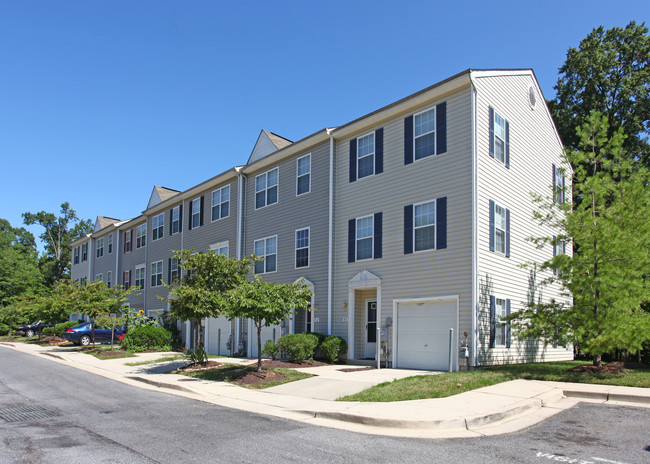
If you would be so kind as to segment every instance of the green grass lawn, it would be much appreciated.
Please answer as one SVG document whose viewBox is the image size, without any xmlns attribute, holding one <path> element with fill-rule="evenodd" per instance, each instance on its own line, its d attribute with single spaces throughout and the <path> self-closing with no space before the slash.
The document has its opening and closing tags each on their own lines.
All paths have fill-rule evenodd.
<svg viewBox="0 0 650 464">
<path fill-rule="evenodd" d="M 95 348 L 88 350 L 83 351 L 84 354 L 88 354 L 94 356 L 98 359 L 102 360 L 135 357 L 135 353 L 128 351 L 123 351 L 116 347 L 112 352 L 109 346 L 97 345 Z"/>
<path fill-rule="evenodd" d="M 245 376 L 246 374 L 255 372 L 258 368 L 254 365 L 250 366 L 244 366 L 236 364 L 224 364 L 215 368 L 197 371 L 184 372 L 174 371 L 176 373 L 205 380 L 233 382 Z M 284 378 L 281 380 L 274 380 L 261 383 L 242 385 L 249 388 L 258 389 L 268 388 L 286 383 L 311 377 L 311 375 L 290 369 L 276 368 L 270 368 L 269 371 L 274 371 L 280 373 Z"/>
<path fill-rule="evenodd" d="M 160 363 L 165 362 L 176 361 L 186 359 L 185 355 L 180 354 L 173 356 L 169 356 L 151 360 L 131 363 L 125 363 L 126 366 L 134 367 L 139 366 Z M 213 355 L 207 355 L 208 359 L 221 358 L 225 358 L 225 356 Z"/>
<path fill-rule="evenodd" d="M 584 361 L 566 361 L 560 362 L 508 365 L 498 366 L 466 372 L 457 372 L 432 375 L 415 376 L 380 384 L 354 395 L 342 397 L 339 401 L 383 402 L 447 397 L 460 393 L 512 380 L 520 379 L 601 384 L 611 385 L 641 387 L 650 388 L 650 369 L 627 369 L 629 374 L 584 374 L 569 372 L 570 368 L 588 363 Z"/>
</svg>

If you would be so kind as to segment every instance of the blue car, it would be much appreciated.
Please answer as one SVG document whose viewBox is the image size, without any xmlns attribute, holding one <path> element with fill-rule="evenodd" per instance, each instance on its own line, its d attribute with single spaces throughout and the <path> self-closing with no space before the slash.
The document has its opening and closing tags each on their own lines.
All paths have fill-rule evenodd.
<svg viewBox="0 0 650 464">
<path fill-rule="evenodd" d="M 93 342 L 92 323 L 90 322 L 85 322 L 68 329 L 64 334 L 66 339 L 77 345 L 87 346 Z M 97 324 L 95 324 L 94 337 L 94 343 L 111 343 L 112 332 L 111 328 L 104 328 Z M 114 329 L 113 343 L 119 343 L 124 337 L 124 332 L 118 329 Z"/>
</svg>

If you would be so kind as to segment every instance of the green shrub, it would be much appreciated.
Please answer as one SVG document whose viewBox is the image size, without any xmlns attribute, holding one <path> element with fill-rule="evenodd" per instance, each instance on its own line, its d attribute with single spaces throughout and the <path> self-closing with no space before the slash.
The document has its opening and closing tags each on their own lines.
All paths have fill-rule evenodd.
<svg viewBox="0 0 650 464">
<path fill-rule="evenodd" d="M 308 358 L 312 359 L 315 350 L 318 344 L 318 338 L 316 335 L 308 333 L 303 333 L 299 334 L 288 334 L 283 336 L 278 339 L 277 346 L 291 361 L 302 361 Z"/>
<path fill-rule="evenodd" d="M 177 320 L 172 318 L 168 312 L 163 312 L 159 315 L 160 321 L 160 325 L 171 333 L 172 337 L 171 345 L 174 350 L 178 350 L 182 347 L 182 343 L 181 332 L 177 324 Z"/>
<path fill-rule="evenodd" d="M 54 333 L 55 327 L 44 327 L 42 331 L 42 335 L 45 336 L 52 336 Z"/>
<path fill-rule="evenodd" d="M 267 356 L 274 360 L 277 359 L 280 350 L 277 343 L 275 343 L 272 339 L 268 339 L 270 340 L 267 340 L 262 350 L 262 354 Z"/>
<path fill-rule="evenodd" d="M 0 324 L 0 336 L 3 336 L 8 335 L 9 330 L 9 326 L 5 324 L 1 323 Z"/>
<path fill-rule="evenodd" d="M 208 361 L 208 357 L 207 353 L 203 347 L 198 347 L 193 350 L 189 350 L 185 355 L 185 358 L 193 364 L 206 364 Z"/>
<path fill-rule="evenodd" d="M 55 325 L 54 330 L 54 334 L 58 335 L 63 337 L 65 332 L 70 328 L 74 327 L 80 323 L 80 321 L 70 321 L 61 323 Z"/>
<path fill-rule="evenodd" d="M 347 352 L 347 344 L 345 340 L 340 337 L 331 335 L 330 336 L 326 336 L 319 346 L 319 350 L 325 358 L 331 363 L 336 363 L 339 361 L 339 357 L 345 356 Z"/>
<path fill-rule="evenodd" d="M 130 330 L 122 340 L 121 346 L 128 351 L 139 351 L 154 350 L 167 351 L 171 350 L 172 335 L 169 331 L 162 327 L 143 325 Z"/>
</svg>

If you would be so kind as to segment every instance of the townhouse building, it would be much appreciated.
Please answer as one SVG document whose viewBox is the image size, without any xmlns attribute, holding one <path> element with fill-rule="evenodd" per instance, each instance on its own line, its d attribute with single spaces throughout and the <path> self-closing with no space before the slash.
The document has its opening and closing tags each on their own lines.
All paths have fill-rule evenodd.
<svg viewBox="0 0 650 464">
<path fill-rule="evenodd" d="M 544 345 L 536 340 L 517 341 L 502 318 L 530 302 L 563 298 L 558 286 L 539 291 L 539 281 L 548 276 L 525 264 L 544 261 L 555 253 L 570 251 L 535 247 L 528 238 L 557 234 L 533 222 L 533 193 L 563 202 L 565 186 L 562 145 L 532 69 L 525 70 L 468 70 L 339 127 L 323 129 L 295 142 L 262 130 L 246 164 L 233 168 L 183 192 L 156 187 L 142 216 L 124 222 L 100 217 L 93 233 L 73 243 L 72 279 L 112 279 L 110 284 L 137 285 L 143 290 L 129 302 L 151 315 L 168 309 L 160 298 L 167 294 L 162 282 L 170 281 L 180 271 L 169 250 L 186 249 L 223 253 L 234 258 L 254 254 L 262 258 L 254 268 L 265 280 L 291 283 L 303 278 L 313 291 L 310 308 L 297 308 L 290 320 L 263 330 L 263 341 L 289 333 L 313 331 L 341 336 L 347 341 L 349 363 L 380 359 L 388 367 L 455 370 L 474 365 L 573 358 L 571 349 Z M 222 317 L 205 321 L 207 351 L 256 356 L 250 320 L 229 321 Z M 193 346 L 192 328 L 186 323 L 184 330 L 187 346 Z M 95 252 L 93 262 L 83 249 Z"/>
</svg>

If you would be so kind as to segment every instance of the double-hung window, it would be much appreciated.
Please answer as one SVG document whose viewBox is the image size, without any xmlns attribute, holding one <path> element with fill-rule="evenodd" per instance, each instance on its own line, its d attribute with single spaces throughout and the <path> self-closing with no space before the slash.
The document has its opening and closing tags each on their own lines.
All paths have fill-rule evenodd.
<svg viewBox="0 0 650 464">
<path fill-rule="evenodd" d="M 229 256 L 229 242 L 227 241 L 224 241 L 213 244 L 210 245 L 210 250 L 217 254 L 223 255 L 227 257 Z"/>
<path fill-rule="evenodd" d="M 226 186 L 212 192 L 212 222 L 229 216 L 230 188 L 230 186 Z"/>
<path fill-rule="evenodd" d="M 254 241 L 254 254 L 258 257 L 263 259 L 255 263 L 255 273 L 257 274 L 275 272 L 277 268 L 277 236 L 274 236 Z"/>
<path fill-rule="evenodd" d="M 435 220 L 436 214 L 435 201 L 426 202 L 414 205 L 414 225 L 413 229 L 414 237 L 414 247 L 415 251 L 421 251 L 435 249 L 435 237 L 436 231 Z"/>
<path fill-rule="evenodd" d="M 375 174 L 375 137 L 374 132 L 361 137 L 357 138 L 357 178 L 360 179 Z"/>
<path fill-rule="evenodd" d="M 88 243 L 83 243 L 81 246 L 81 261 L 83 262 L 87 261 L 88 257 Z"/>
<path fill-rule="evenodd" d="M 279 168 L 275 168 L 264 173 L 256 176 L 255 183 L 255 189 L 256 193 L 255 200 L 255 208 L 258 209 L 278 202 L 278 184 Z"/>
<path fill-rule="evenodd" d="M 108 250 L 108 254 L 111 254 L 113 249 L 113 235 L 112 233 L 108 235 L 107 242 Z"/>
<path fill-rule="evenodd" d="M 136 286 L 140 288 L 144 288 L 145 282 L 145 265 L 140 265 L 135 268 L 135 286 Z"/>
<path fill-rule="evenodd" d="M 493 295 L 490 295 L 490 347 L 504 346 L 509 349 L 510 345 L 510 323 L 503 320 L 510 315 L 511 309 L 511 303 L 509 299 L 499 298 Z"/>
<path fill-rule="evenodd" d="M 96 257 L 98 258 L 103 256 L 104 252 L 104 237 L 97 239 L 96 250 Z"/>
<path fill-rule="evenodd" d="M 152 218 L 152 240 L 157 240 L 163 238 L 164 230 L 164 212 Z"/>
<path fill-rule="evenodd" d="M 296 195 L 299 195 L 310 192 L 311 184 L 311 154 L 308 154 L 297 159 L 297 176 Z"/>
<path fill-rule="evenodd" d="M 295 238 L 296 242 L 295 249 L 295 267 L 297 268 L 308 267 L 309 265 L 310 227 L 306 228 L 295 230 Z"/>
<path fill-rule="evenodd" d="M 151 287 L 156 287 L 162 285 L 163 265 L 162 260 L 151 263 Z"/>
<path fill-rule="evenodd" d="M 553 175 L 553 199 L 556 204 L 564 204 L 565 200 L 565 177 L 563 172 L 560 167 L 554 164 L 552 165 Z"/>
<path fill-rule="evenodd" d="M 136 227 L 136 249 L 143 247 L 146 245 L 146 233 L 147 225 L 146 223 Z"/>
<path fill-rule="evenodd" d="M 133 229 L 124 232 L 124 253 L 130 252 L 132 248 L 132 243 Z"/>
<path fill-rule="evenodd" d="M 503 254 L 508 258 L 510 255 L 510 210 L 509 210 L 490 199 L 490 210 L 489 214 L 490 224 L 490 251 L 492 251 Z"/>
<path fill-rule="evenodd" d="M 356 261 L 367 259 L 371 259 L 373 256 L 373 240 L 374 236 L 373 223 L 373 215 L 356 219 Z"/>
<path fill-rule="evenodd" d="M 112 284 L 112 271 L 107 271 L 107 277 L 106 284 L 108 288 L 111 288 Z"/>
<path fill-rule="evenodd" d="M 414 115 L 414 140 L 415 160 L 418 160 L 436 153 L 436 108 L 430 109 Z"/>
<path fill-rule="evenodd" d="M 78 246 L 74 248 L 73 257 L 73 264 L 79 264 L 80 252 L 80 247 Z"/>
<path fill-rule="evenodd" d="M 190 208 L 191 208 L 191 212 L 190 225 L 192 229 L 201 226 L 202 206 L 202 200 L 201 202 L 202 196 L 191 201 Z"/>
<path fill-rule="evenodd" d="M 171 218 L 170 235 L 180 232 L 180 222 L 181 218 L 180 205 L 171 209 Z"/>
<path fill-rule="evenodd" d="M 382 213 L 378 212 L 370 215 L 348 220 L 348 262 L 352 262 L 369 259 L 377 259 L 382 257 Z"/>
<path fill-rule="evenodd" d="M 504 164 L 506 168 L 509 168 L 510 162 L 509 122 L 500 115 L 491 107 L 489 107 L 490 143 L 490 156 L 494 158 L 498 161 Z"/>
<path fill-rule="evenodd" d="M 566 241 L 558 239 L 554 234 L 552 243 L 553 245 L 553 257 L 561 255 L 566 254 Z M 554 275 L 559 275 L 561 271 L 557 268 L 554 268 L 553 271 Z"/>
<path fill-rule="evenodd" d="M 95 280 L 98 281 L 103 281 L 103 275 L 104 274 L 100 273 L 98 275 L 97 273 Z"/>
<path fill-rule="evenodd" d="M 179 265 L 179 261 L 178 258 L 170 258 L 169 261 L 169 284 L 180 277 Z"/>
</svg>

